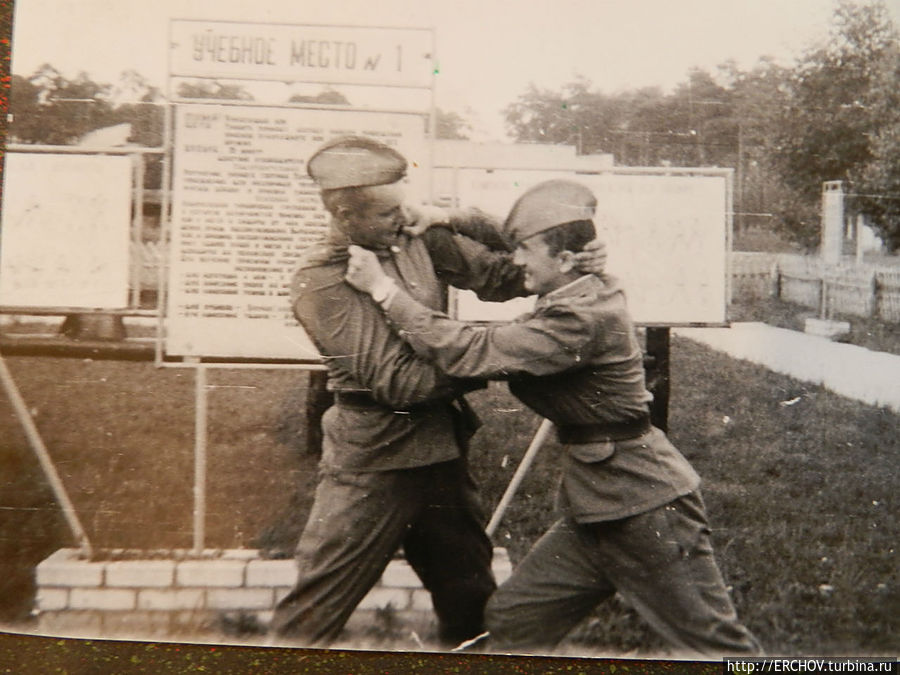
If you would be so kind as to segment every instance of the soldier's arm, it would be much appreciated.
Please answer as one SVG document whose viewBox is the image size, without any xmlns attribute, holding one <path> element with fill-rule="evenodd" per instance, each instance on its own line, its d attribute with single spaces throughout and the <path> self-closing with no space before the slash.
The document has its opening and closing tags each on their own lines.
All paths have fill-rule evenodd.
<svg viewBox="0 0 900 675">
<path fill-rule="evenodd" d="M 437 276 L 445 283 L 460 289 L 473 290 L 481 300 L 498 302 L 529 295 L 523 284 L 524 276 L 521 268 L 512 263 L 512 254 L 506 251 L 492 249 L 478 241 L 443 227 L 432 227 L 423 236 Z"/>
<path fill-rule="evenodd" d="M 386 275 L 374 253 L 352 245 L 349 250 L 350 257 L 345 278 L 349 284 L 376 299 L 386 313 L 391 327 L 423 357 L 435 363 L 445 372 L 462 378 L 502 379 L 518 375 L 547 375 L 561 372 L 577 366 L 588 358 L 587 350 L 600 347 L 602 327 L 590 304 L 558 300 L 553 304 L 548 304 L 512 323 L 487 325 L 457 321 L 418 302 Z"/>
<path fill-rule="evenodd" d="M 558 373 L 577 367 L 583 363 L 585 349 L 590 343 L 593 350 L 598 336 L 591 317 L 572 307 L 552 307 L 508 324 L 484 324 L 456 321 L 417 302 L 403 290 L 398 288 L 385 311 L 392 326 L 414 349 L 416 353 L 439 366 L 446 373 L 463 378 L 503 379 L 524 374 L 539 376 Z"/>
<path fill-rule="evenodd" d="M 446 283 L 457 288 L 471 290 L 483 301 L 502 301 L 529 295 L 523 285 L 523 271 L 512 263 L 512 254 L 508 244 L 500 232 L 500 224 L 497 219 L 477 209 L 446 210 L 446 217 L 440 222 L 432 213 L 431 220 L 435 225 L 420 233 L 428 248 L 437 276 Z M 576 254 L 576 263 L 582 273 L 602 275 L 606 264 L 606 248 L 603 242 L 597 239 L 585 246 L 585 250 Z"/>
<path fill-rule="evenodd" d="M 422 359 L 388 327 L 384 316 L 368 296 L 348 286 L 340 277 L 323 279 L 302 269 L 292 281 L 292 304 L 295 315 L 331 368 L 344 373 L 361 386 L 377 401 L 401 410 L 429 401 L 450 398 L 469 387 Z"/>
</svg>

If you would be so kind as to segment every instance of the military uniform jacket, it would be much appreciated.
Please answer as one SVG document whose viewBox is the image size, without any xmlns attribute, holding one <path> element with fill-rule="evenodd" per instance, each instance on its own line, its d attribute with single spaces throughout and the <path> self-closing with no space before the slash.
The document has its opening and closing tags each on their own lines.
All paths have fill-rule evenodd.
<svg viewBox="0 0 900 675">
<path fill-rule="evenodd" d="M 369 296 L 358 291 L 345 282 L 347 240 L 333 230 L 326 242 L 308 251 L 291 283 L 293 311 L 325 360 L 329 373 L 329 388 L 338 393 L 359 392 L 362 404 L 347 403 L 333 406 L 323 415 L 323 469 L 340 471 L 379 471 L 425 466 L 459 457 L 461 413 L 451 402 L 472 387 L 472 382 L 446 375 L 434 365 L 424 361 L 386 325 L 385 317 Z M 510 262 L 509 254 L 490 249 L 445 227 L 433 227 L 417 238 L 403 237 L 391 249 L 380 254 L 385 271 L 422 306 L 436 310 L 446 310 L 448 284 L 473 290 L 486 300 L 500 300 L 524 294 L 521 271 Z"/>
<path fill-rule="evenodd" d="M 458 322 L 417 302 L 414 298 L 400 291 L 391 301 L 387 315 L 394 328 L 423 356 L 452 376 L 508 380 L 511 391 L 528 406 L 560 427 L 576 425 L 616 425 L 647 416 L 652 395 L 646 389 L 642 355 L 620 286 L 614 279 L 585 276 L 538 299 L 533 311 L 506 325 L 483 325 Z M 696 472 L 660 430 L 652 429 L 649 433 L 627 440 L 567 444 L 559 500 L 563 509 L 581 523 L 622 518 L 651 510 L 693 490 L 700 484 Z"/>
</svg>

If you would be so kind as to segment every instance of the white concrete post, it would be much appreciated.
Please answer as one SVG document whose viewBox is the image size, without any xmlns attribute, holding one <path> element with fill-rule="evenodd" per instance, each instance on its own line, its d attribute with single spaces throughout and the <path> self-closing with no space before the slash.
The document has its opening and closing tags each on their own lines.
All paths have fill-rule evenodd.
<svg viewBox="0 0 900 675">
<path fill-rule="evenodd" d="M 823 183 L 822 200 L 821 239 L 820 252 L 822 260 L 827 264 L 837 264 L 841 261 L 844 214 L 844 197 L 842 181 L 827 181 Z"/>
</svg>

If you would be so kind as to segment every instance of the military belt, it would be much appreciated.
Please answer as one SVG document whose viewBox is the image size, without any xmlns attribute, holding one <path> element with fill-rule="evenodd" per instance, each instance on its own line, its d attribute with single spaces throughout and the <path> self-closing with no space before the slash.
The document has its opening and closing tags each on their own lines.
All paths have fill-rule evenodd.
<svg viewBox="0 0 900 675">
<path fill-rule="evenodd" d="M 365 392 L 351 391 L 334 391 L 335 403 L 359 407 L 385 407 L 380 404 L 369 394 Z"/>
<path fill-rule="evenodd" d="M 581 444 L 599 442 L 621 441 L 640 437 L 650 431 L 651 425 L 649 416 L 643 416 L 636 419 L 613 423 L 573 425 L 557 425 L 557 435 L 560 442 L 566 444 Z"/>
</svg>

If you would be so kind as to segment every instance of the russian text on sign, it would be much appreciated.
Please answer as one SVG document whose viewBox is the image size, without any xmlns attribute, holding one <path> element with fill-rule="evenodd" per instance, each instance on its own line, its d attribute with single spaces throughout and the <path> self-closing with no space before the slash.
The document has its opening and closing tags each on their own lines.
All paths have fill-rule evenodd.
<svg viewBox="0 0 900 675">
<path fill-rule="evenodd" d="M 171 59 L 171 75 L 178 77 L 200 77 L 393 86 L 427 88 L 431 86 L 433 67 L 433 34 L 429 29 L 407 28 L 378 28 L 343 26 L 314 26 L 175 20 L 171 23 L 170 55 Z"/>
</svg>

